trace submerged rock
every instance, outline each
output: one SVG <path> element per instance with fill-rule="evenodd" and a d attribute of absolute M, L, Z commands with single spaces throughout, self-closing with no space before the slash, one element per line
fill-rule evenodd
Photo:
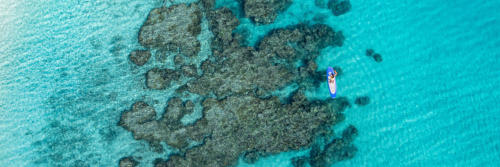
<path fill-rule="evenodd" d="M 358 133 L 358 130 L 352 125 L 350 125 L 343 130 L 342 134 L 342 138 L 345 140 L 350 141 L 352 142 L 355 137 L 357 137 Z"/>
<path fill-rule="evenodd" d="M 146 50 L 135 50 L 130 53 L 129 58 L 133 63 L 139 66 L 145 65 L 144 64 L 148 61 L 151 56 L 151 55 L 150 51 Z"/>
<path fill-rule="evenodd" d="M 367 56 L 372 57 L 375 53 L 376 52 L 372 49 L 367 49 L 365 53 L 366 55 Z"/>
<path fill-rule="evenodd" d="M 367 49 L 366 52 L 366 56 L 370 57 L 374 57 L 372 58 L 377 62 L 381 62 L 382 60 L 382 56 L 378 53 L 377 53 L 372 49 Z"/>
<path fill-rule="evenodd" d="M 173 52 L 179 52 L 187 56 L 196 56 L 200 49 L 200 43 L 196 37 L 201 33 L 201 22 L 202 14 L 197 4 L 192 2 L 189 6 L 185 4 L 173 5 L 168 8 L 164 7 L 153 9 L 149 14 L 148 18 L 141 28 L 138 37 L 139 43 L 146 47 L 161 50 L 165 50 Z"/>
<path fill-rule="evenodd" d="M 382 56 L 379 54 L 377 53 L 373 55 L 374 60 L 377 62 L 382 62 Z"/>
<path fill-rule="evenodd" d="M 159 90 L 164 89 L 169 85 L 171 81 L 178 80 L 180 76 L 176 71 L 169 69 L 165 69 L 153 68 L 146 73 L 146 84 L 148 88 L 155 89 Z"/>
<path fill-rule="evenodd" d="M 133 159 L 133 157 L 124 157 L 120 159 L 119 162 L 119 167 L 134 167 L 138 165 L 138 162 Z"/>
<path fill-rule="evenodd" d="M 370 100 L 371 99 L 367 96 L 360 96 L 362 97 L 358 97 L 356 98 L 354 103 L 357 105 L 361 106 L 365 106 L 365 105 L 369 104 Z"/>
<path fill-rule="evenodd" d="M 291 4 L 293 0 L 239 0 L 242 4 L 245 15 L 245 17 L 247 17 L 252 20 L 252 21 L 258 25 L 263 24 L 268 24 L 273 23 L 277 16 L 279 12 L 281 12 L 288 8 Z"/>
<path fill-rule="evenodd" d="M 328 7 L 332 12 L 335 16 L 339 16 L 346 13 L 351 9 L 351 5 L 349 0 L 330 0 L 328 3 Z"/>

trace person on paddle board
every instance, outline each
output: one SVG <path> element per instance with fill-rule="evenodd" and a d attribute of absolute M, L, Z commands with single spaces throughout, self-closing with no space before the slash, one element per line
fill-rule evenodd
<path fill-rule="evenodd" d="M 337 73 L 334 69 L 334 73 L 333 75 L 330 71 L 329 76 L 328 80 L 329 82 L 330 83 L 334 83 L 335 82 L 335 78 L 337 75 Z"/>
<path fill-rule="evenodd" d="M 337 93 L 336 91 L 337 87 L 335 77 L 336 77 L 338 73 L 333 68 L 329 67 L 328 66 L 327 73 L 327 80 L 330 94 L 332 98 L 335 98 Z"/>

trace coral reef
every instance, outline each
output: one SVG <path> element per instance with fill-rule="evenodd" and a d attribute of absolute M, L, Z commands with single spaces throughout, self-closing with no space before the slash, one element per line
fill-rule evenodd
<path fill-rule="evenodd" d="M 329 128 L 324 125 L 331 125 L 339 121 L 341 117 L 337 109 L 333 109 L 326 101 L 317 101 L 309 102 L 301 92 L 294 93 L 292 102 L 288 104 L 281 104 L 277 97 L 273 97 L 269 99 L 262 99 L 250 96 L 230 96 L 222 100 L 218 100 L 210 98 L 203 102 L 204 112 L 204 119 L 208 122 L 205 128 L 210 130 L 210 136 L 202 146 L 189 149 L 184 156 L 176 155 L 171 156 L 167 163 L 167 166 L 232 166 L 236 164 L 238 157 L 247 153 L 264 155 L 278 153 L 283 151 L 299 149 L 310 145 L 316 135 L 322 129 Z M 251 158 L 255 159 L 259 156 L 252 156 Z"/>
<path fill-rule="evenodd" d="M 122 113 L 119 125 L 132 132 L 134 139 L 146 141 L 158 151 L 162 150 L 161 141 L 175 149 L 175 154 L 157 159 L 153 162 L 153 166 L 235 166 L 241 156 L 247 163 L 253 163 L 261 157 L 286 151 L 303 149 L 311 146 L 318 136 L 332 136 L 331 126 L 344 119 L 342 112 L 350 105 L 346 97 L 324 100 L 308 100 L 304 94 L 306 89 L 316 87 L 324 78 L 324 72 L 317 72 L 317 66 L 314 61 L 321 49 L 331 46 L 342 46 L 344 38 L 343 33 L 323 24 L 308 25 L 301 24 L 273 30 L 258 43 L 257 47 L 245 47 L 240 44 L 242 36 L 232 32 L 240 24 L 235 15 L 227 8 L 213 9 L 214 0 L 202 0 L 199 4 L 195 3 L 188 6 L 184 4 L 158 8 L 151 11 L 139 34 L 139 42 L 149 48 L 170 51 L 178 51 L 182 53 L 174 56 L 174 69 L 152 68 L 146 74 L 146 86 L 151 89 L 162 90 L 181 78 L 190 78 L 187 82 L 176 90 L 175 96 L 168 101 L 163 115 L 157 119 L 155 109 L 142 101 L 135 102 L 130 109 Z M 291 0 L 273 1 L 254 0 L 241 2 L 245 10 L 245 14 L 258 24 L 267 24 L 273 22 L 278 12 L 287 8 Z M 210 40 L 212 54 L 200 64 L 191 64 L 188 57 L 198 53 L 200 44 L 196 37 L 199 32 L 200 11 L 204 13 L 213 36 Z M 195 104 L 191 100 L 184 101 L 178 97 L 185 97 L 186 94 L 197 94 L 201 103 L 202 117 L 193 123 L 186 125 L 180 121 L 184 116 L 194 111 Z M 297 84 L 299 88 L 286 97 L 277 97 L 273 92 L 293 84 Z M 321 155 L 333 154 L 334 148 L 321 151 Z M 298 165 L 310 162 L 308 158 L 297 160 Z"/>
<path fill-rule="evenodd" d="M 190 101 L 183 102 L 177 98 L 171 99 L 162 118 L 155 119 L 156 113 L 154 109 L 144 102 L 136 102 L 129 111 L 125 111 L 122 115 L 119 125 L 132 132 L 135 139 L 149 141 L 154 147 L 162 147 L 158 143 L 164 141 L 170 146 L 183 150 L 188 150 L 182 155 L 172 155 L 167 162 L 161 161 L 155 162 L 155 166 L 165 165 L 170 166 L 234 166 L 239 156 L 249 153 L 254 154 L 252 158 L 254 162 L 261 155 L 273 154 L 292 149 L 296 150 L 310 145 L 317 133 L 328 129 L 327 125 L 331 125 L 343 119 L 338 106 L 335 101 L 308 101 L 302 92 L 296 92 L 289 104 L 282 104 L 276 96 L 270 99 L 262 99 L 251 96 L 231 96 L 223 100 L 217 100 L 212 98 L 206 99 L 203 103 L 203 118 L 192 125 L 183 125 L 179 120 L 185 115 L 192 111 L 194 104 Z M 203 145 L 187 149 L 190 141 L 203 142 Z"/>
<path fill-rule="evenodd" d="M 138 162 L 133 159 L 133 157 L 124 157 L 120 159 L 119 162 L 119 167 L 134 167 L 138 165 Z"/>
<path fill-rule="evenodd" d="M 158 144 L 162 141 L 166 142 L 170 146 L 180 149 L 186 149 L 189 145 L 189 141 L 201 141 L 203 138 L 203 131 L 200 127 L 204 126 L 203 121 L 199 121 L 192 125 L 184 126 L 180 120 L 181 120 L 183 116 L 192 112 L 194 105 L 191 101 L 182 102 L 182 100 L 178 98 L 169 99 L 168 105 L 163 115 L 160 119 L 156 120 L 156 110 L 144 102 L 140 101 L 136 102 L 132 107 L 131 110 L 126 111 L 122 114 L 119 125 L 132 132 L 135 139 L 148 141 L 153 147 L 162 147 Z"/>
<path fill-rule="evenodd" d="M 370 100 L 371 99 L 367 96 L 360 96 L 362 97 L 358 97 L 356 98 L 354 103 L 359 106 L 365 106 L 365 105 L 369 104 Z"/>
<path fill-rule="evenodd" d="M 250 18 L 252 21 L 258 25 L 263 24 L 268 24 L 273 23 L 277 16 L 279 12 L 281 12 L 288 8 L 291 4 L 293 0 L 239 0 L 243 7 L 244 12 L 246 17 Z"/>
<path fill-rule="evenodd" d="M 135 64 L 139 66 L 141 66 L 145 64 L 150 59 L 151 55 L 150 51 L 146 50 L 134 50 L 136 51 L 132 51 L 129 56 L 130 61 L 131 61 Z"/>
<path fill-rule="evenodd" d="M 196 56 L 200 50 L 200 43 L 196 37 L 201 33 L 201 22 L 202 14 L 197 4 L 193 3 L 189 5 L 184 4 L 174 5 L 167 8 L 163 7 L 154 9 L 150 12 L 146 21 L 140 30 L 138 38 L 140 44 L 146 47 L 161 50 L 165 50 L 173 52 L 179 52 L 184 55 L 189 56 Z"/>
<path fill-rule="evenodd" d="M 344 14 L 348 12 L 351 8 L 351 5 L 349 0 L 330 0 L 327 5 L 328 7 L 332 12 L 335 16 L 339 16 Z"/>

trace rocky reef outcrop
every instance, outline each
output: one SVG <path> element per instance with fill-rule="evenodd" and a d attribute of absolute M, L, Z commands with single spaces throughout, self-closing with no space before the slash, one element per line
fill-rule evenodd
<path fill-rule="evenodd" d="M 291 4 L 293 0 L 239 0 L 239 2 L 240 2 L 246 17 L 247 17 L 251 20 L 258 25 L 263 24 L 268 24 L 273 23 L 277 16 L 279 12 L 281 12 L 288 8 Z"/>
<path fill-rule="evenodd" d="M 200 50 L 200 43 L 196 37 L 201 33 L 201 25 L 202 13 L 199 7 L 196 3 L 188 5 L 185 4 L 173 5 L 169 7 L 164 7 L 153 9 L 149 14 L 147 19 L 141 28 L 138 35 L 139 43 L 144 46 L 150 48 L 180 53 L 187 56 L 196 56 Z"/>

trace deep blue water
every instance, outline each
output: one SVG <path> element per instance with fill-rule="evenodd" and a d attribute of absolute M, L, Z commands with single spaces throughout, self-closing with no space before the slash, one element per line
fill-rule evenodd
<path fill-rule="evenodd" d="M 338 80 L 338 94 L 347 97 L 352 101 L 358 96 L 369 96 L 371 103 L 364 107 L 354 106 L 346 110 L 346 120 L 337 127 L 341 129 L 347 124 L 353 124 L 360 131 L 355 143 L 359 151 L 354 158 L 336 164 L 335 166 L 500 166 L 500 45 L 500 15 L 497 11 L 500 7 L 500 1 L 434 0 L 385 1 L 367 0 L 351 1 L 353 9 L 346 14 L 338 17 L 333 16 L 329 10 L 316 7 L 314 1 L 296 0 L 287 10 L 279 15 L 275 23 L 263 26 L 256 26 L 243 18 L 238 30 L 251 32 L 248 41 L 250 46 L 272 29 L 300 23 L 325 23 L 337 30 L 343 31 L 346 38 L 342 47 L 324 49 L 316 61 L 321 69 L 330 66 L 340 66 L 344 73 Z M 131 50 L 142 48 L 137 41 L 137 32 L 151 9 L 162 5 L 161 1 L 137 1 L 133 0 L 99 1 L 59 0 L 35 1 L 0 0 L 0 165 L 5 166 L 100 166 L 116 166 L 119 158 L 130 155 L 145 157 L 141 162 L 147 162 L 146 167 L 154 158 L 165 157 L 168 152 L 161 154 L 153 153 L 145 142 L 134 140 L 129 132 L 116 125 L 122 110 L 127 109 L 136 99 L 143 99 L 149 103 L 167 100 L 173 92 L 161 93 L 145 89 L 143 75 L 147 68 L 137 68 L 128 61 L 127 56 Z M 305 153 L 301 151 L 285 153 L 264 158 L 252 165 L 240 163 L 240 166 L 289 166 L 291 157 Z M 314 91 L 309 92 L 309 97 L 328 98 L 327 85 L 323 84 Z M 383 61 L 378 63 L 364 54 L 369 47 L 382 55 Z M 236 10 L 238 5 L 228 0 L 219 0 L 217 6 L 231 6 Z M 211 35 L 203 27 L 200 40 Z M 202 41 L 202 48 L 206 49 L 208 44 Z M 156 105 L 158 112 L 164 106 Z"/>

